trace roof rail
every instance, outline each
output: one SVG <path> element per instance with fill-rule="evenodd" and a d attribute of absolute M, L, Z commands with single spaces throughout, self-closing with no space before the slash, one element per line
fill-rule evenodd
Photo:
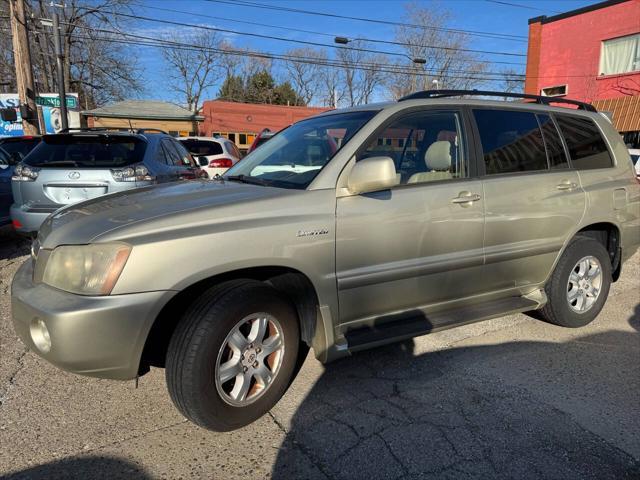
<path fill-rule="evenodd" d="M 550 105 L 554 103 L 563 103 L 577 106 L 581 110 L 597 112 L 597 109 L 591 104 L 574 100 L 555 97 L 551 97 L 529 94 L 479 90 L 474 89 L 472 90 L 428 90 L 416 92 L 405 96 L 399 99 L 399 101 L 414 99 L 444 98 L 448 97 L 468 95 L 479 96 L 505 97 L 532 100 L 539 104 Z"/>

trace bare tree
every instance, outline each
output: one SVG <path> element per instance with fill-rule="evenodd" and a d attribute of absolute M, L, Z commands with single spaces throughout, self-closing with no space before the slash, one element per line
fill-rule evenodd
<path fill-rule="evenodd" d="M 388 65 L 385 56 L 372 54 L 364 51 L 367 47 L 366 43 L 360 40 L 356 40 L 349 43 L 350 48 L 339 48 L 336 55 L 341 71 L 341 80 L 343 85 L 345 102 L 350 106 L 358 105 L 369 102 L 376 88 L 382 84 L 385 78 L 384 70 L 380 69 Z"/>
<path fill-rule="evenodd" d="M 405 6 L 405 18 L 408 23 L 423 26 L 419 28 L 405 25 L 396 28 L 396 41 L 404 44 L 407 60 L 396 64 L 396 67 L 404 67 L 409 73 L 390 76 L 387 86 L 392 98 L 398 98 L 417 90 L 430 88 L 432 81 L 436 81 L 439 88 L 464 89 L 476 87 L 481 81 L 479 76 L 486 70 L 486 64 L 477 60 L 471 53 L 458 50 L 468 46 L 469 38 L 465 34 L 442 31 L 451 15 L 436 4 L 430 3 L 427 8 L 417 3 L 410 3 Z M 414 64 L 413 59 L 426 59 L 426 64 L 418 65 Z"/>
<path fill-rule="evenodd" d="M 174 48 L 168 46 L 162 50 L 162 54 L 170 70 L 171 88 L 183 97 L 186 107 L 193 112 L 198 112 L 201 97 L 207 89 L 216 85 L 219 79 L 218 73 L 224 69 L 221 59 L 222 55 L 217 51 L 220 46 L 220 40 L 215 32 L 207 30 L 201 30 L 191 35 L 189 43 L 198 47 L 192 50 L 187 50 L 178 47 Z M 183 36 L 175 33 L 164 37 L 167 42 L 181 43 Z"/>
<path fill-rule="evenodd" d="M 287 80 L 290 81 L 298 97 L 303 101 L 304 105 L 310 104 L 318 95 L 322 79 L 320 74 L 323 68 L 321 63 L 326 63 L 327 56 L 325 51 L 311 48 L 300 48 L 290 50 L 286 52 L 287 56 L 293 57 L 292 61 L 287 61 L 285 65 L 285 70 L 288 75 Z M 299 59 L 310 63 L 302 63 Z"/>
<path fill-rule="evenodd" d="M 128 23 L 109 12 L 116 11 L 130 11 L 135 0 L 104 0 L 88 4 L 79 0 L 66 0 L 64 9 L 54 6 L 44 0 L 32 0 L 27 3 L 30 22 L 30 40 L 32 44 L 32 58 L 36 87 L 41 92 L 51 92 L 57 89 L 57 80 L 51 27 L 42 25 L 37 19 L 51 17 L 54 7 L 60 16 L 61 39 L 65 58 L 64 70 L 65 84 L 68 90 L 79 93 L 81 104 L 87 109 L 102 105 L 110 101 L 128 98 L 143 90 L 136 58 L 130 54 L 130 48 L 114 41 L 123 40 L 116 34 L 109 34 L 108 31 L 122 32 L 126 31 Z"/>
<path fill-rule="evenodd" d="M 524 88 L 524 80 L 518 77 L 518 72 L 513 69 L 507 69 L 503 72 L 505 77 L 500 81 L 499 90 L 503 92 L 512 93 L 522 93 Z"/>

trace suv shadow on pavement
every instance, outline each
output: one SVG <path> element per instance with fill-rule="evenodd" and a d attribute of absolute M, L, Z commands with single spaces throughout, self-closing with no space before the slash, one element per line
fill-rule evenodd
<path fill-rule="evenodd" d="M 115 457 L 101 456 L 85 456 L 81 457 L 68 458 L 36 466 L 17 472 L 11 473 L 2 478 L 6 480 L 46 480 L 101 479 L 109 480 L 124 479 L 134 479 L 138 480 L 153 479 L 142 467 L 126 460 Z"/>
<path fill-rule="evenodd" d="M 640 308 L 638 304 L 629 322 L 636 332 L 609 331 L 578 338 L 565 343 L 529 342 L 508 342 L 493 345 L 455 348 L 414 356 L 414 340 L 362 353 L 329 365 L 293 416 L 272 473 L 276 479 L 303 478 L 360 479 L 384 478 L 457 479 L 474 478 L 585 478 L 610 479 L 640 478 L 640 406 L 637 395 L 640 390 L 640 364 L 637 360 L 640 325 Z"/>

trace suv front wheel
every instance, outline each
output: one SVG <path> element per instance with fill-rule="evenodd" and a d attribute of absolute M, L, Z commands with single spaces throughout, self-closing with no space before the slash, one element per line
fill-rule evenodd
<path fill-rule="evenodd" d="M 205 428 L 217 431 L 229 431 L 251 423 L 271 409 L 285 392 L 294 374 L 299 349 L 299 330 L 296 310 L 275 288 L 261 282 L 249 280 L 239 280 L 222 283 L 206 291 L 189 307 L 173 335 L 167 352 L 166 377 L 169 393 L 178 410 L 188 419 Z"/>
<path fill-rule="evenodd" d="M 601 243 L 589 237 L 583 236 L 577 236 L 567 247 L 557 264 L 551 277 L 545 288 L 548 299 L 547 303 L 540 311 L 545 320 L 560 326 L 575 328 L 587 325 L 601 312 L 608 295 L 612 278 L 611 265 L 608 253 Z"/>

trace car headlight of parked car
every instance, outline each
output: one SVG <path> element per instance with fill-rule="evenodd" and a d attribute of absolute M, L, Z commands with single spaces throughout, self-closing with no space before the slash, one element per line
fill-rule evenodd
<path fill-rule="evenodd" d="M 107 243 L 101 244 L 62 246 L 55 248 L 47 258 L 38 256 L 38 260 L 46 262 L 42 276 L 42 282 L 58 289 L 82 295 L 106 295 L 110 294 L 118 279 L 125 265 L 131 250 L 131 246 L 121 243 Z"/>
<path fill-rule="evenodd" d="M 15 167 L 13 175 L 11 178 L 12 181 L 29 182 L 35 181 L 38 176 L 40 169 L 26 165 L 19 164 Z"/>

